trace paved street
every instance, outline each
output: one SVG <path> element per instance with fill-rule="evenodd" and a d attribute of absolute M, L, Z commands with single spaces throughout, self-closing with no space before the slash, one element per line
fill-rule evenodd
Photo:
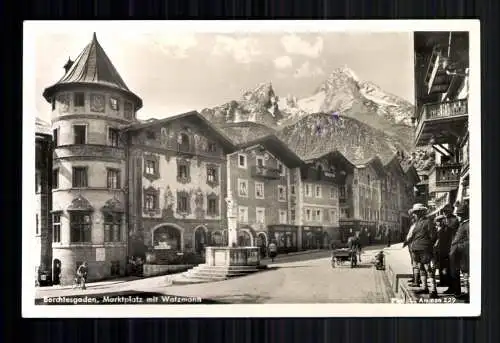
<path fill-rule="evenodd" d="M 127 280 L 103 282 L 90 284 L 86 291 L 74 290 L 69 287 L 61 287 L 38 288 L 37 297 L 55 296 L 86 295 L 121 292 L 151 292 L 182 296 L 194 296 L 226 303 L 377 303 L 389 303 L 392 296 L 385 273 L 374 269 L 369 262 L 375 250 L 364 253 L 362 257 L 362 263 L 357 269 L 351 269 L 346 265 L 335 269 L 331 267 L 328 251 L 320 251 L 301 255 L 283 256 L 274 263 L 269 264 L 268 270 L 247 276 L 228 280 L 210 283 L 182 285 L 169 285 L 168 279 L 172 276 L 164 276 L 135 280 Z"/>

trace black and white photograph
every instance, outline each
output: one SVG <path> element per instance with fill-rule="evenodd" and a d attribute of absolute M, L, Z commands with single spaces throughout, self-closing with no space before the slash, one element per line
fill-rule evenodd
<path fill-rule="evenodd" d="M 306 21 L 142 22 L 96 21 L 24 22 L 23 61 L 23 242 L 22 301 L 24 317 L 133 317 L 478 316 L 481 309 L 481 168 L 479 20 L 404 21 Z"/>

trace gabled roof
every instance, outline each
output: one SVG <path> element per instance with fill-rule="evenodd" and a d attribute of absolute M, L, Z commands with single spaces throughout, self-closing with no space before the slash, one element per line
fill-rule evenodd
<path fill-rule="evenodd" d="M 380 157 L 376 155 L 369 159 L 365 160 L 366 161 L 356 163 L 356 167 L 361 168 L 363 168 L 369 165 L 371 165 L 375 170 L 379 177 L 384 177 L 386 172 L 384 168 L 383 162 L 381 161 Z"/>
<path fill-rule="evenodd" d="M 384 167 L 386 170 L 390 168 L 392 166 L 396 167 L 396 168 L 401 175 L 404 175 L 405 173 L 398 159 L 398 157 L 396 153 L 392 158 L 385 163 L 384 162 Z"/>
<path fill-rule="evenodd" d="M 136 109 L 142 108 L 142 101 L 138 96 L 131 92 L 98 41 L 94 32 L 91 42 L 87 45 L 73 63 L 70 59 L 66 65 L 70 67 L 62 78 L 55 84 L 45 89 L 43 96 L 50 102 L 53 94 L 63 85 L 70 84 L 88 84 L 99 85 L 113 88 L 131 95 L 135 98 L 136 105 Z"/>
<path fill-rule="evenodd" d="M 406 176 L 411 179 L 413 180 L 412 184 L 417 184 L 421 181 L 416 169 L 413 165 L 409 165 L 404 168 L 405 170 L 406 168 L 405 172 Z"/>
<path fill-rule="evenodd" d="M 348 159 L 339 151 L 335 149 L 330 151 L 322 153 L 314 154 L 309 155 L 307 159 L 304 159 L 305 163 L 311 163 L 319 159 L 324 158 L 332 157 L 332 158 L 341 160 L 345 165 L 353 169 L 354 169 L 355 165 Z"/>
<path fill-rule="evenodd" d="M 123 132 L 134 131 L 150 127 L 159 126 L 177 120 L 193 120 L 197 122 L 201 125 L 207 128 L 218 140 L 224 147 L 227 151 L 231 152 L 235 151 L 236 147 L 228 137 L 218 128 L 198 112 L 196 111 L 192 111 L 184 113 L 162 119 L 156 120 L 148 120 L 144 122 L 135 123 L 127 126 L 122 129 Z"/>
<path fill-rule="evenodd" d="M 295 167 L 300 166 L 303 162 L 298 155 L 294 152 L 282 141 L 274 134 L 270 134 L 263 137 L 258 138 L 254 140 L 242 143 L 237 145 L 237 150 L 257 145 L 261 145 L 262 146 L 273 155 L 278 157 L 287 167 Z"/>

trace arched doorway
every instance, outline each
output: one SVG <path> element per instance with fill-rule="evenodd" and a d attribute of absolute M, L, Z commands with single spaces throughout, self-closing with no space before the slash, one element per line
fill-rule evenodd
<path fill-rule="evenodd" d="M 205 250 L 204 248 L 209 245 L 207 234 L 207 229 L 205 226 L 201 225 L 194 229 L 194 233 L 193 237 L 194 241 L 194 247 L 195 253 L 199 254 L 203 254 Z"/>
<path fill-rule="evenodd" d="M 254 246 L 254 241 L 253 236 L 250 230 L 246 229 L 238 229 L 237 241 L 238 245 L 239 246 L 243 247 L 248 246 Z"/>
<path fill-rule="evenodd" d="M 174 224 L 161 224 L 153 229 L 152 236 L 153 248 L 163 250 L 182 251 L 183 249 L 183 232 L 181 228 Z"/>
<path fill-rule="evenodd" d="M 52 281 L 53 285 L 57 285 L 60 284 L 60 277 L 62 268 L 62 264 L 60 260 L 58 259 L 54 259 L 53 262 L 53 266 L 52 270 L 53 274 Z"/>

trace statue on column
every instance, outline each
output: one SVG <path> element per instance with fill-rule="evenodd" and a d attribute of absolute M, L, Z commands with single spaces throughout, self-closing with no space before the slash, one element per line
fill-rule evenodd
<path fill-rule="evenodd" d="M 227 218 L 228 228 L 227 226 L 228 234 L 228 245 L 229 247 L 236 246 L 237 244 L 237 213 L 236 215 L 235 211 L 237 208 L 236 204 L 231 195 L 229 195 L 229 196 L 225 198 L 227 209 Z"/>

